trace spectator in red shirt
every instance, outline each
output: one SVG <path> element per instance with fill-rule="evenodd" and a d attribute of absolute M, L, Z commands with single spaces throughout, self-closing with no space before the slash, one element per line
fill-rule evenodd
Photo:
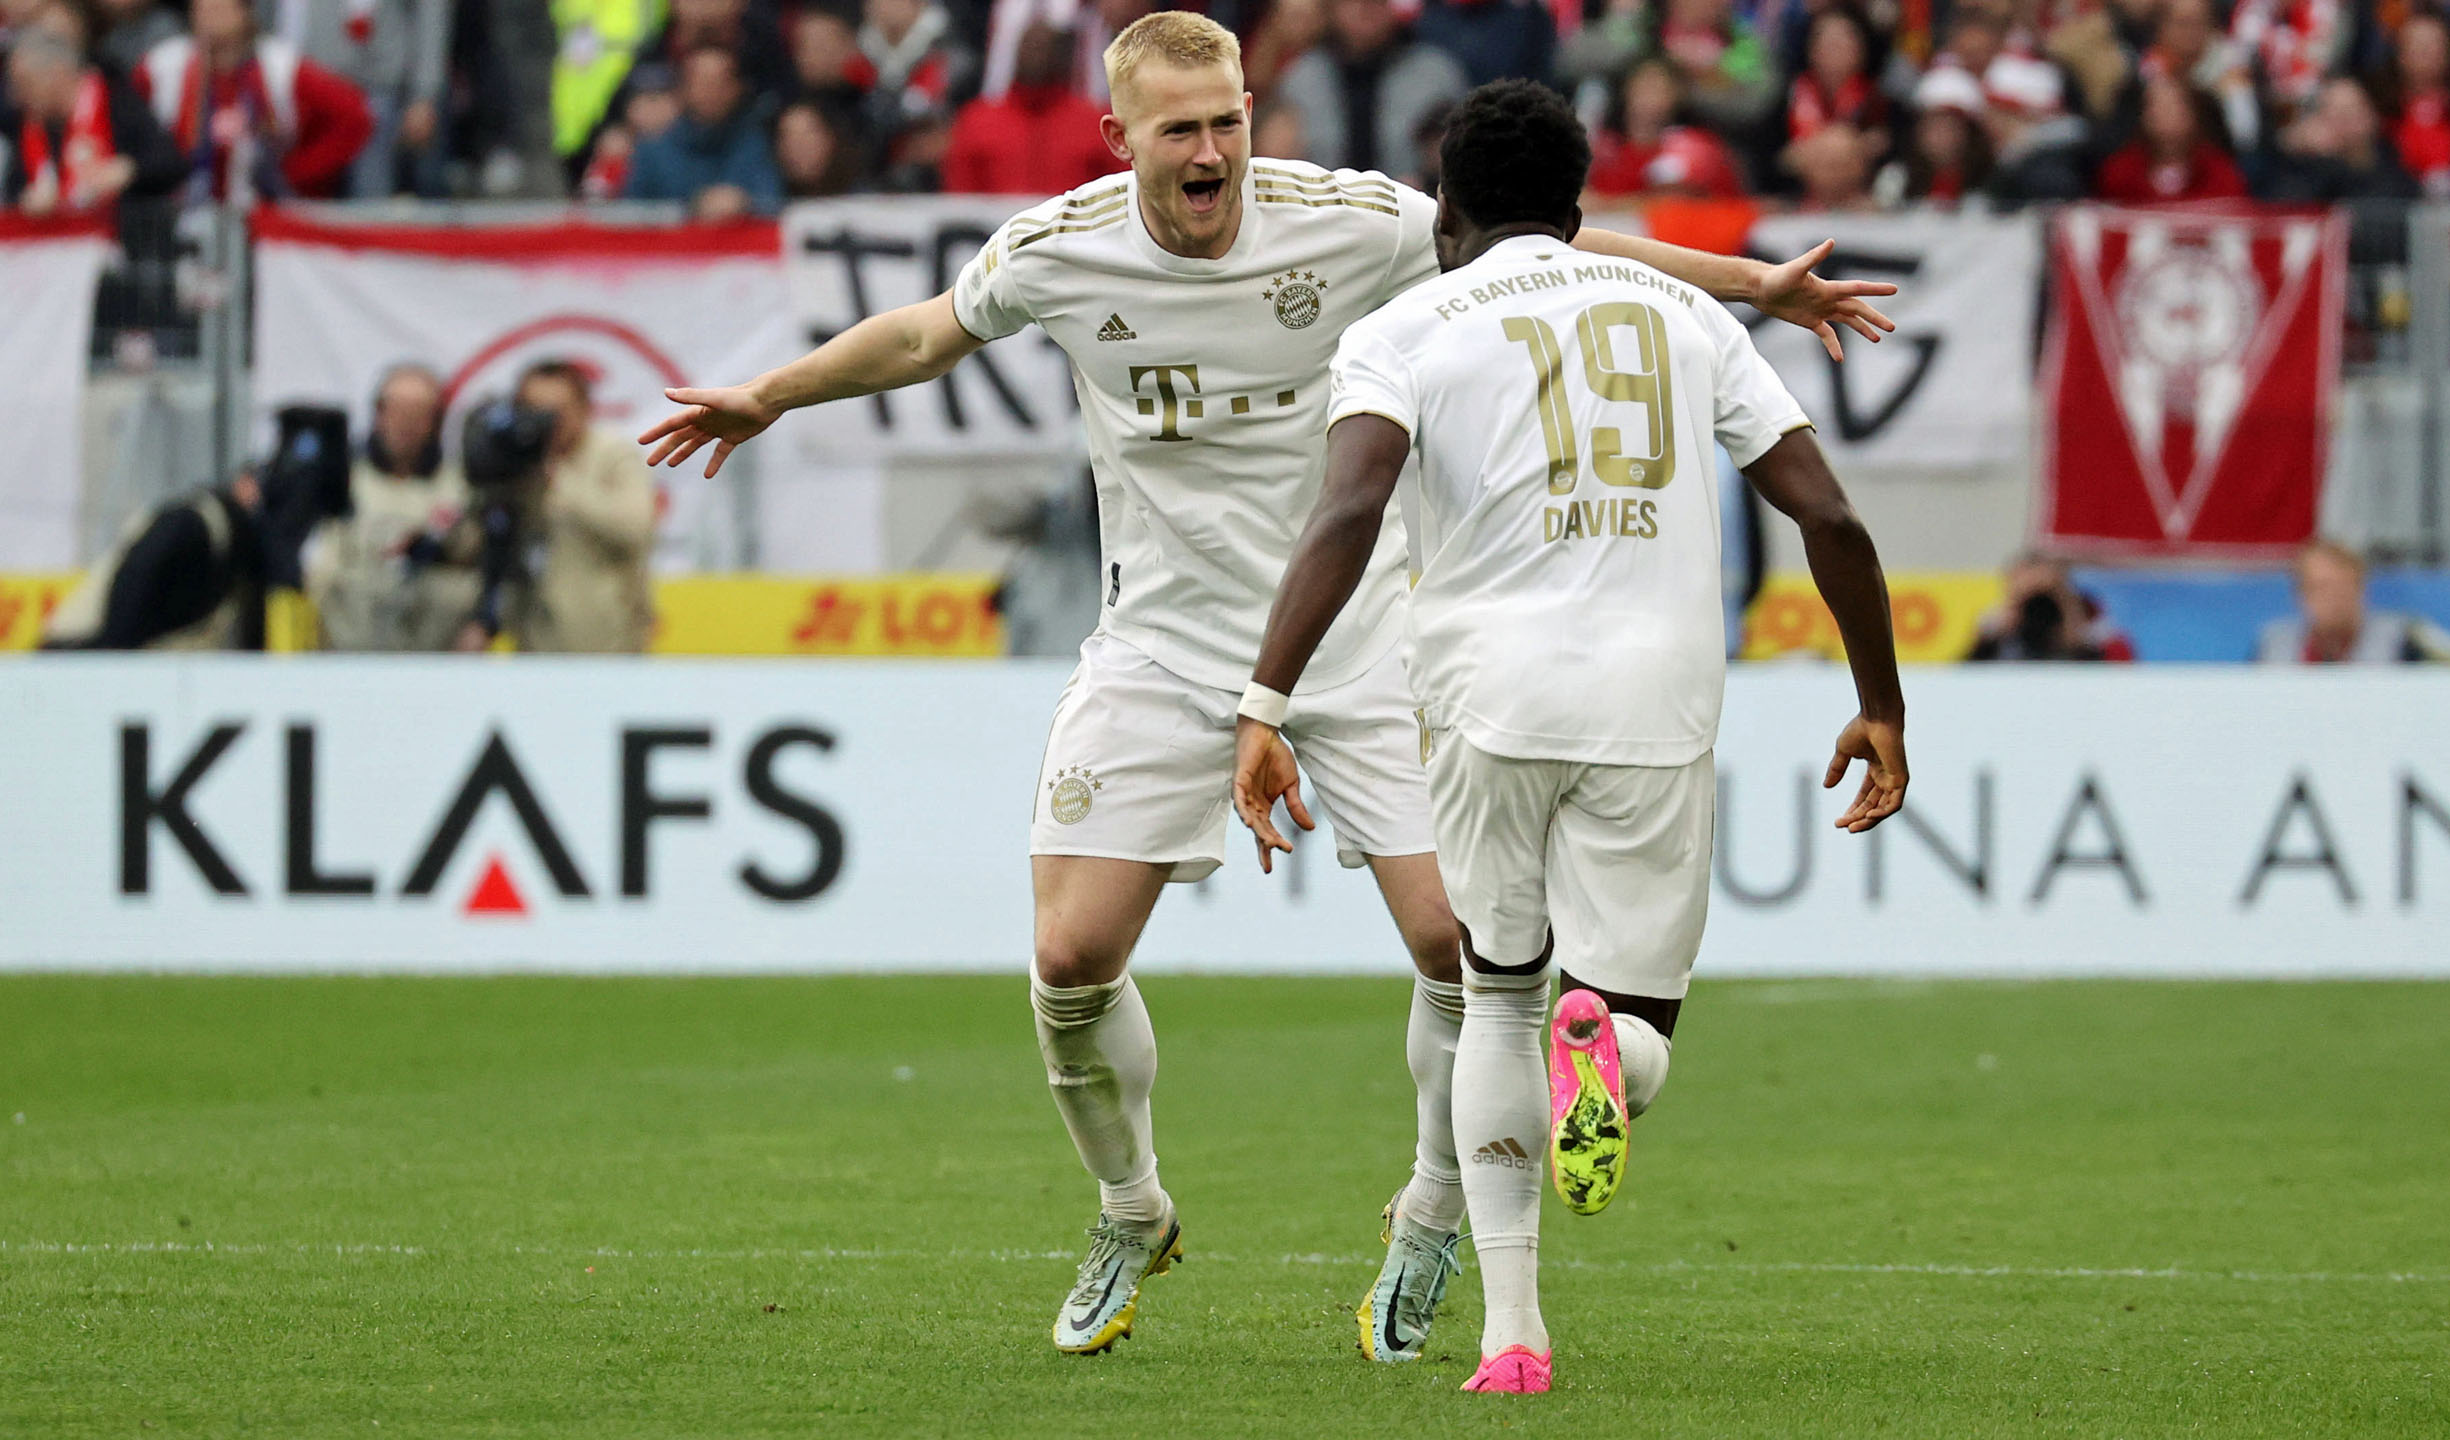
<path fill-rule="evenodd" d="M 1906 138 L 1904 156 L 1892 169 L 1897 185 L 1894 202 L 1938 210 L 1952 210 L 1982 194 L 1994 169 L 1994 155 L 1982 122 L 1987 100 L 1979 81 L 1957 66 L 1935 66 L 1924 75 L 1914 91 L 1915 118 Z"/>
<path fill-rule="evenodd" d="M 337 197 L 354 160 L 373 132 L 373 121 L 363 94 L 351 82 L 300 54 L 294 46 L 276 37 L 259 37 L 247 0 L 193 0 L 190 17 L 194 35 L 169 38 L 149 52 L 133 77 L 191 166 L 198 186 L 218 198 L 249 190 L 265 196 Z M 244 170 L 232 175 L 232 156 L 244 156 Z"/>
<path fill-rule="evenodd" d="M 29 214 L 85 213 L 109 207 L 121 194 L 156 195 L 173 187 L 184 172 L 183 164 L 139 97 L 124 84 L 82 60 L 72 40 L 37 22 L 16 32 L 5 60 L 11 98 L 18 108 L 18 125 L 0 136 L 0 201 Z M 67 19 L 67 12 L 56 5 L 41 13 Z"/>
<path fill-rule="evenodd" d="M 2389 129 L 2402 163 L 2433 199 L 2450 199 L 2450 23 L 2437 13 L 2418 11 L 2404 20 L 2395 39 L 2393 116 Z"/>
<path fill-rule="evenodd" d="M 1018 42 L 1013 83 L 1001 99 L 974 98 L 956 116 L 942 169 L 942 186 L 947 192 L 1052 195 L 1122 169 L 1100 134 L 1101 109 L 1067 87 L 1074 38 L 1042 20 L 1027 27 Z"/>
<path fill-rule="evenodd" d="M 1743 195 L 1743 183 L 1727 145 L 1708 129 L 1680 123 L 1683 98 L 1682 78 L 1673 63 L 1656 56 L 1632 67 L 1620 87 L 1617 118 L 1597 135 L 1587 188 L 1597 197 L 1610 199 L 1659 191 L 1713 198 L 1735 198 Z"/>
<path fill-rule="evenodd" d="M 2219 139 L 2219 127 L 2211 98 L 2181 79 L 2166 73 L 2146 77 L 2137 137 L 2105 160 L 2096 179 L 2095 194 L 2104 200 L 2132 204 L 2242 197 L 2247 190 L 2240 170 Z"/>
<path fill-rule="evenodd" d="M 1872 27 L 1861 14 L 1844 4 L 1832 4 L 1815 15 L 1810 25 L 1805 67 L 1792 81 L 1787 98 L 1788 140 L 1803 140 L 1827 123 L 1843 123 L 1876 135 L 1887 130 L 1889 107 L 1874 78 L 1875 51 Z"/>

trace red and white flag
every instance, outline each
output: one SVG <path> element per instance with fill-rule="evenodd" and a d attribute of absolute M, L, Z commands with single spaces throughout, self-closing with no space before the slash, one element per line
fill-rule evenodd
<path fill-rule="evenodd" d="M 2038 528 L 2042 539 L 2067 550 L 2113 556 L 2179 555 L 2240 559 L 2268 558 L 2313 536 L 2337 385 L 2347 226 L 2337 215 L 2080 208 L 2064 212 L 2054 225 L 2051 256 L 2053 304 L 2043 363 L 2044 408 Z"/>
<path fill-rule="evenodd" d="M 265 422 L 278 406 L 305 401 L 344 405 L 362 435 L 379 377 L 401 361 L 426 364 L 445 377 L 451 410 L 445 437 L 456 453 L 461 415 L 476 401 L 509 394 L 525 366 L 547 357 L 571 361 L 590 376 L 598 422 L 629 435 L 671 409 L 661 393 L 666 386 L 731 383 L 783 363 L 806 347 L 785 301 L 778 230 L 772 223 L 627 229 L 577 222 L 492 227 L 330 223 L 305 213 L 266 208 L 255 217 L 254 393 Z M 737 538 L 714 534 L 737 524 L 730 495 L 701 480 L 702 465 L 656 471 L 662 502 L 656 561 L 660 569 L 695 569 L 701 552 L 722 552 Z"/>

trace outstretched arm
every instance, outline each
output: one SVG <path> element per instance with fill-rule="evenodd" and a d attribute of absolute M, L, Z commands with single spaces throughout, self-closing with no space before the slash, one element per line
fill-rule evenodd
<path fill-rule="evenodd" d="M 1836 824 L 1855 833 L 1868 830 L 1902 806 L 1908 779 L 1903 737 L 1904 703 L 1898 674 L 1885 579 L 1872 541 L 1808 429 L 1789 432 L 1743 472 L 1766 500 L 1800 526 L 1813 581 L 1831 611 L 1844 642 L 1858 694 L 1859 714 L 1842 730 L 1823 788 L 1835 787 L 1856 758 L 1866 762 L 1865 776 L 1857 796 Z"/>
<path fill-rule="evenodd" d="M 1818 334 L 1834 361 L 1844 359 L 1835 326 L 1844 325 L 1875 344 L 1896 326 L 1864 297 L 1894 295 L 1898 287 L 1887 282 L 1826 280 L 1811 272 L 1834 250 L 1835 240 L 1826 240 L 1801 256 L 1775 266 L 1749 257 L 1720 255 L 1649 238 L 1584 227 L 1571 243 L 1583 251 L 1635 260 L 1698 287 L 1722 301 L 1743 301 L 1770 316 Z"/>
<path fill-rule="evenodd" d="M 868 318 L 804 356 L 738 387 L 666 389 L 666 398 L 685 407 L 641 434 L 638 443 L 655 445 L 647 465 L 678 465 L 711 441 L 716 446 L 704 473 L 712 478 L 735 447 L 762 432 L 786 411 L 925 382 L 943 375 L 985 343 L 961 326 L 948 293 Z"/>

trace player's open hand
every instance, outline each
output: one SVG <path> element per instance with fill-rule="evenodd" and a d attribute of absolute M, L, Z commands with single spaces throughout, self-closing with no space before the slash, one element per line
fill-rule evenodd
<path fill-rule="evenodd" d="M 1292 819 L 1304 830 L 1316 829 L 1300 793 L 1298 771 L 1293 753 L 1276 728 L 1245 717 L 1238 721 L 1236 764 L 1231 796 L 1237 813 L 1254 835 L 1263 872 L 1272 873 L 1272 852 L 1280 850 L 1290 853 L 1292 844 L 1273 824 L 1274 805 L 1281 796 Z"/>
<path fill-rule="evenodd" d="M 1857 834 L 1870 829 L 1901 808 L 1909 782 L 1901 724 L 1885 721 L 1871 721 L 1858 714 L 1845 728 L 1836 742 L 1835 753 L 1824 777 L 1824 789 L 1837 787 L 1854 761 L 1860 759 L 1867 765 L 1859 791 L 1845 813 L 1836 822 L 1837 827 Z"/>
<path fill-rule="evenodd" d="M 676 387 L 664 390 L 667 399 L 686 407 L 652 426 L 639 437 L 639 444 L 656 446 L 646 461 L 650 467 L 680 464 L 711 442 L 714 447 L 703 474 L 711 479 L 736 447 L 766 430 L 779 415 L 745 386 L 713 388 Z"/>
<path fill-rule="evenodd" d="M 1752 304 L 1765 314 L 1809 330 L 1819 336 L 1833 360 L 1844 360 L 1836 325 L 1844 325 L 1875 344 L 1896 325 L 1863 297 L 1897 294 L 1895 284 L 1869 281 L 1832 281 L 1815 275 L 1812 270 L 1832 253 L 1836 242 L 1830 238 L 1797 258 L 1765 270 Z"/>

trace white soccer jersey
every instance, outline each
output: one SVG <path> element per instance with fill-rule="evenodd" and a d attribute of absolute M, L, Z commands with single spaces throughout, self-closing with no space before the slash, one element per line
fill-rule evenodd
<path fill-rule="evenodd" d="M 1375 173 L 1327 170 L 1294 161 L 1258 160 L 1248 170 L 1240 232 L 1224 258 L 1190 259 L 1167 252 L 1148 234 L 1130 174 L 1098 181 L 1014 217 L 967 266 L 953 289 L 956 317 L 974 336 L 994 340 L 1036 322 L 1070 357 L 1100 501 L 1106 607 L 1101 626 L 1191 681 L 1238 691 L 1249 678 L 1270 604 L 1321 483 L 1331 361 L 1344 327 L 1436 272 L 1433 200 Z M 1301 688 L 1321 690 L 1360 675 L 1399 641 L 1407 562 L 1400 520 L 1391 514 L 1356 597 L 1322 644 Z"/>
<path fill-rule="evenodd" d="M 1714 747 L 1725 672 L 1714 436 L 1742 467 L 1760 458 L 1784 433 L 1810 423 L 1732 317 L 1716 300 L 1641 263 L 1585 255 L 1550 237 L 1520 236 L 1501 241 L 1472 264 L 1417 287 L 1347 331 L 1336 361 L 1333 418 L 1376 412 L 1407 428 L 1421 460 L 1421 577 L 1411 596 L 1412 680 L 1433 728 L 1455 727 L 1485 752 L 1524 759 L 1650 766 L 1683 766 Z"/>

